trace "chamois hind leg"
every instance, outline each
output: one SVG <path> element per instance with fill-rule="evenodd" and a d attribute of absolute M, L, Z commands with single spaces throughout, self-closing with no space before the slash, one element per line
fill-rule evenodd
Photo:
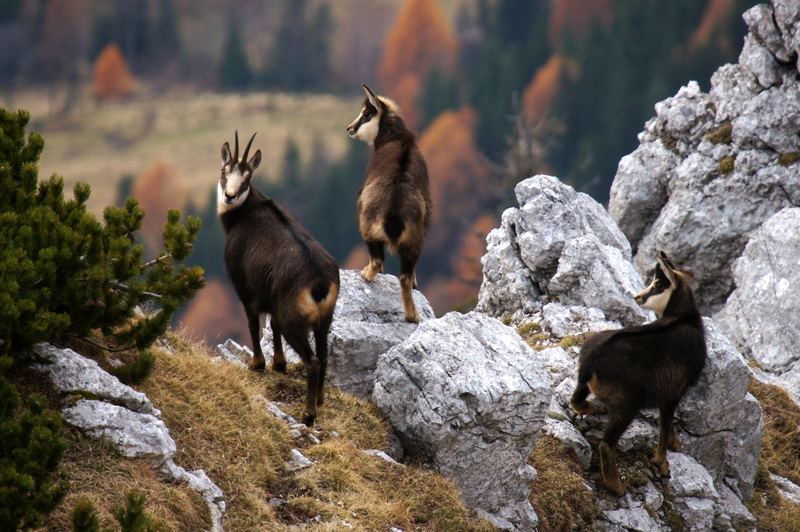
<path fill-rule="evenodd" d="M 622 496 L 626 490 L 626 486 L 621 479 L 618 469 L 616 459 L 616 446 L 620 437 L 631 423 L 637 412 L 637 409 L 624 406 L 614 405 L 614 409 L 609 405 L 609 421 L 603 438 L 599 447 L 601 462 L 601 470 L 603 477 L 605 486 L 611 491 L 618 496 Z"/>
<path fill-rule="evenodd" d="M 328 352 L 328 337 L 330 326 L 330 318 L 327 322 L 322 324 L 315 329 L 314 333 L 316 348 L 316 355 L 319 362 L 319 368 L 318 387 L 316 405 L 322 405 L 324 401 L 324 383 L 326 375 Z"/>
<path fill-rule="evenodd" d="M 667 449 L 676 450 L 680 450 L 680 443 L 675 435 L 673 426 L 674 412 L 676 408 L 677 404 L 669 404 L 660 407 L 659 428 L 659 441 L 654 458 L 654 462 L 658 467 L 660 475 L 666 477 L 670 476 L 669 465 L 667 458 Z"/>
<path fill-rule="evenodd" d="M 308 335 L 304 327 L 291 327 L 291 331 L 287 327 L 285 337 L 290 346 L 299 354 L 305 366 L 307 375 L 307 387 L 305 404 L 301 419 L 304 424 L 309 427 L 313 425 L 316 418 L 317 395 L 319 388 L 320 360 L 315 356 L 308 339 Z"/>
<path fill-rule="evenodd" d="M 384 253 L 384 245 L 383 241 L 371 240 L 370 241 L 366 241 L 366 243 L 370 257 L 370 262 L 361 272 L 361 277 L 370 283 L 378 273 L 382 273 L 384 270 L 384 262 L 385 258 Z"/>
<path fill-rule="evenodd" d="M 258 312 L 250 309 L 249 307 L 245 307 L 254 355 L 248 364 L 249 369 L 256 371 L 263 371 L 266 365 L 265 360 L 260 343 L 260 316 Z"/>
<path fill-rule="evenodd" d="M 590 392 L 590 390 L 587 383 L 579 382 L 574 391 L 570 399 L 570 404 L 572 408 L 577 414 L 586 415 L 590 415 L 594 413 L 595 409 L 591 401 L 586 399 Z"/>
<path fill-rule="evenodd" d="M 400 267 L 400 278 L 401 294 L 406 321 L 414 323 L 419 323 L 420 319 L 413 299 L 413 288 L 416 279 L 415 266 L 419 255 L 402 249 L 399 251 L 401 264 Z"/>
<path fill-rule="evenodd" d="M 270 322 L 273 338 L 273 353 L 272 364 L 271 366 L 274 371 L 286 374 L 287 364 L 281 338 L 281 330 L 277 320 L 272 316 Z"/>

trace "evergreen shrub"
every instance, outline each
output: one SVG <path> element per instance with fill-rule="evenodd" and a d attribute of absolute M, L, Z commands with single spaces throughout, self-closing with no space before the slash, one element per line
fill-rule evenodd
<path fill-rule="evenodd" d="M 44 146 L 43 136 L 35 132 L 24 135 L 30 116 L 25 110 L 11 112 L 0 108 L 0 354 L 20 352 L 41 341 L 62 341 L 72 337 L 88 338 L 96 329 L 123 348 L 145 349 L 165 332 L 174 313 L 204 285 L 201 267 L 187 267 L 180 264 L 190 253 L 201 224 L 199 218 L 189 216 L 183 225 L 178 210 L 170 210 L 163 234 L 164 251 L 155 259 L 144 262 L 142 246 L 134 240 L 145 214 L 135 198 L 129 197 L 123 207 L 106 207 L 101 221 L 85 208 L 91 188 L 82 182 L 75 185 L 72 200 L 64 197 L 64 179 L 55 174 L 46 181 L 39 182 L 37 162 Z M 133 319 L 137 309 L 147 309 L 144 315 Z"/>

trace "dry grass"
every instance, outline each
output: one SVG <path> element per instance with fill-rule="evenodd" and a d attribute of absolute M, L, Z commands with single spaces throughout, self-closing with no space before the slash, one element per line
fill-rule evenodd
<path fill-rule="evenodd" d="M 753 380 L 749 390 L 758 400 L 764 410 L 765 430 L 754 495 L 748 506 L 758 520 L 758 532 L 800 532 L 800 506 L 791 503 L 781 497 L 769 473 L 773 473 L 789 479 L 796 484 L 800 484 L 800 407 L 793 402 L 785 390 Z"/>
<path fill-rule="evenodd" d="M 152 350 L 158 358 L 151 378 L 140 387 L 160 410 L 177 445 L 176 464 L 188 470 L 202 469 L 224 490 L 227 508 L 223 523 L 225 529 L 245 532 L 290 530 L 300 526 L 312 532 L 348 530 L 385 532 L 393 526 L 406 531 L 487 532 L 495 529 L 464 507 L 454 486 L 440 476 L 417 465 L 393 464 L 360 451 L 387 447 L 387 425 L 374 406 L 330 387 L 320 411 L 315 433 L 322 443 L 312 444 L 306 438 L 292 439 L 289 426 L 266 413 L 261 396 L 280 405 L 288 414 L 299 416 L 305 391 L 303 366 L 291 366 L 288 376 L 254 372 L 228 364 L 212 362 L 207 346 L 180 335 L 169 335 L 169 341 Z M 110 510 L 125 503 L 126 494 L 134 489 L 147 494 L 146 508 L 165 530 L 194 531 L 208 528 L 209 516 L 205 502 L 185 486 L 165 484 L 145 461 L 125 459 L 99 441 L 85 438 L 72 428 L 65 431 L 70 447 L 58 473 L 72 484 L 68 499 L 47 521 L 43 530 L 71 531 L 67 514 L 81 498 L 93 501 L 107 525 L 116 526 Z M 308 468 L 292 474 L 284 468 L 292 448 L 298 448 L 315 463 Z M 272 499 L 281 499 L 282 504 L 269 504 Z M 104 355 L 93 353 L 104 364 Z"/>
<path fill-rule="evenodd" d="M 538 480 L 532 484 L 530 500 L 540 520 L 539 532 L 583 531 L 592 530 L 595 518 L 600 514 L 595 495 L 585 484 L 581 467 L 571 451 L 551 436 L 543 434 L 529 462 L 538 471 Z"/>

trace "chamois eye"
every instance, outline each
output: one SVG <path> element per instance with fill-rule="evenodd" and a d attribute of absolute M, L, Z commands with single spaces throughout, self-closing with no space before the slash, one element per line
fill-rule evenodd
<path fill-rule="evenodd" d="M 655 287 L 657 290 L 661 290 L 663 287 L 663 282 L 659 280 L 660 281 L 656 281 L 655 286 Z"/>
<path fill-rule="evenodd" d="M 368 111 L 365 111 L 363 115 L 364 120 L 368 121 L 369 120 L 371 119 L 372 115 L 372 113 Z"/>

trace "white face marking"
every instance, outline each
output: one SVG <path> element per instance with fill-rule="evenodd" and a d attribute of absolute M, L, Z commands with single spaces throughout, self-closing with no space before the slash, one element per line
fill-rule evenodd
<path fill-rule="evenodd" d="M 665 309 L 669 302 L 673 290 L 670 289 L 658 294 L 647 298 L 641 305 L 643 308 L 654 311 L 659 316 L 663 316 Z"/>
<path fill-rule="evenodd" d="M 250 190 L 249 186 L 245 187 L 244 191 L 240 193 L 242 186 L 246 179 L 237 168 L 233 172 L 229 173 L 227 169 L 223 167 L 223 175 L 218 182 L 217 193 L 218 214 L 224 213 L 241 205 L 249 195 Z"/>
<path fill-rule="evenodd" d="M 661 272 L 656 272 L 652 281 L 648 287 L 635 296 L 637 303 L 643 308 L 654 311 L 659 317 L 663 316 L 664 312 L 675 289 L 674 283 L 657 274 Z"/>
<path fill-rule="evenodd" d="M 364 105 L 359 115 L 348 127 L 348 131 L 351 137 L 365 142 L 372 147 L 378 134 L 380 117 L 373 109 L 369 109 Z M 365 112 L 369 112 L 372 115 L 367 122 L 361 122 L 364 118 Z"/>

